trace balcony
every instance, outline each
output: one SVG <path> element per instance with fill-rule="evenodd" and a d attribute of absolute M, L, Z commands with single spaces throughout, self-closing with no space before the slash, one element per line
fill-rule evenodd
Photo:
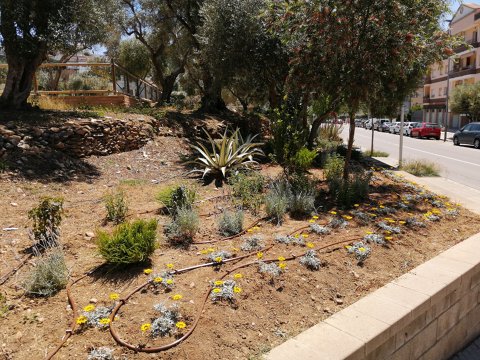
<path fill-rule="evenodd" d="M 423 103 L 426 104 L 430 103 L 431 101 L 431 100 L 430 96 L 424 96 L 423 99 Z"/>
<path fill-rule="evenodd" d="M 449 74 L 451 78 L 459 77 L 476 73 L 476 69 L 475 65 L 468 65 L 470 66 L 459 67 L 461 66 L 455 67 L 449 72 Z"/>
<path fill-rule="evenodd" d="M 465 39 L 465 44 L 461 45 L 453 50 L 455 53 L 459 53 L 470 49 L 471 47 L 476 48 L 480 47 L 480 43 L 478 40 L 478 38 L 472 38 L 470 39 Z"/>

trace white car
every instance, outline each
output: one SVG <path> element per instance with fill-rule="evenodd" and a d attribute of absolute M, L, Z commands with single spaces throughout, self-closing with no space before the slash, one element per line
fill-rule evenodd
<path fill-rule="evenodd" d="M 411 130 L 416 127 L 418 123 L 416 122 L 407 122 L 405 123 L 404 124 L 404 135 L 409 136 L 411 136 Z"/>
<path fill-rule="evenodd" d="M 400 127 L 401 123 L 399 122 L 393 122 L 389 129 L 390 133 L 395 134 L 400 133 Z"/>

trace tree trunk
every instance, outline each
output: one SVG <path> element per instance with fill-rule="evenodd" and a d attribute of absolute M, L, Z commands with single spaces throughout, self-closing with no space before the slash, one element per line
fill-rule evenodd
<path fill-rule="evenodd" d="M 355 115 L 356 111 L 351 110 L 349 113 L 349 121 L 350 125 L 349 132 L 349 136 L 347 150 L 345 161 L 343 177 L 344 180 L 348 180 L 349 174 L 349 169 L 352 152 L 354 140 L 355 130 Z"/>
<path fill-rule="evenodd" d="M 226 109 L 226 105 L 222 98 L 221 93 L 222 88 L 220 83 L 214 79 L 214 77 L 209 73 L 205 73 L 203 81 L 204 85 L 204 95 L 201 100 L 202 104 L 200 110 L 204 112 L 210 113 L 214 113 L 222 111 Z"/>
<path fill-rule="evenodd" d="M 308 147 L 311 151 L 318 136 L 318 134 L 320 127 L 322 123 L 329 115 L 329 113 L 321 114 L 318 118 L 313 121 L 311 130 L 310 131 L 308 142 Z"/>
<path fill-rule="evenodd" d="M 277 89 L 274 82 L 270 82 L 269 87 L 269 99 L 270 109 L 272 109 L 272 110 L 280 107 L 281 105 L 280 98 L 278 94 Z"/>
<path fill-rule="evenodd" d="M 45 57 L 45 52 L 40 53 L 33 59 L 19 59 L 15 56 L 9 55 L 7 51 L 8 71 L 4 90 L 0 99 L 0 108 L 5 109 L 20 109 L 28 107 L 27 104 L 27 100 L 30 94 L 32 88 L 33 80 L 36 71 L 43 61 Z"/>

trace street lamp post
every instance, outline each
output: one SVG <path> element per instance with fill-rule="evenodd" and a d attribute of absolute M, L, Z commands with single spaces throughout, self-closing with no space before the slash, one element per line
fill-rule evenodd
<path fill-rule="evenodd" d="M 449 54 L 448 58 L 447 67 L 447 84 L 446 105 L 446 113 L 444 119 L 444 142 L 448 141 L 447 140 L 447 131 L 449 116 L 449 106 L 450 86 L 450 70 L 451 58 Z M 451 31 L 450 24 L 449 25 L 448 33 L 449 37 L 451 35 Z"/>

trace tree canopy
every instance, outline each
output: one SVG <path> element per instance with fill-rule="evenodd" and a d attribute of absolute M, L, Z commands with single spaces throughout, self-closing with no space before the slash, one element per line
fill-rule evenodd
<path fill-rule="evenodd" d="M 480 121 L 480 83 L 476 83 L 474 84 L 464 85 L 456 87 L 453 92 L 451 100 L 451 110 L 456 113 L 461 114 L 465 114 L 472 121 Z"/>

